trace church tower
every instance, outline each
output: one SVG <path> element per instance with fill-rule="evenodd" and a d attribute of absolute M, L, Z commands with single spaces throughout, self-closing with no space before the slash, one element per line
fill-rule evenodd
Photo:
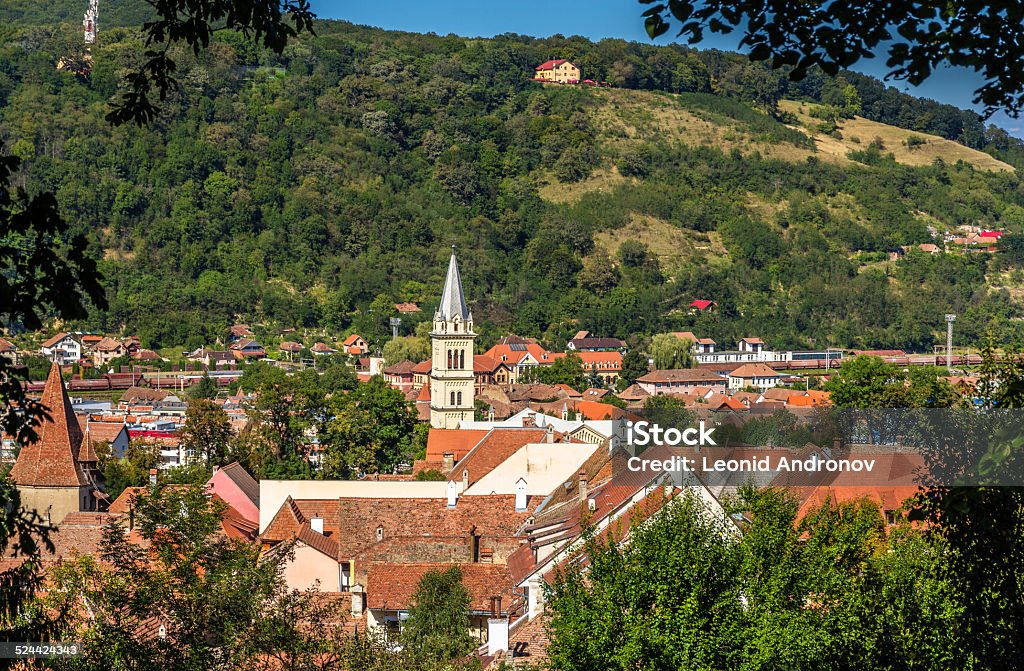
<path fill-rule="evenodd" d="M 36 430 L 38 439 L 34 442 L 23 446 L 9 475 L 19 490 L 23 507 L 34 511 L 51 524 L 59 524 L 68 513 L 97 511 L 101 506 L 102 490 L 97 478 L 95 449 L 83 434 L 62 381 L 60 365 L 53 363 L 40 401 L 49 415 Z"/>
<path fill-rule="evenodd" d="M 440 304 L 434 316 L 431 336 L 432 362 L 430 380 L 430 419 L 432 429 L 456 429 L 461 422 L 474 420 L 474 394 L 475 382 L 473 369 L 474 339 L 472 315 L 465 301 L 460 275 L 453 246 L 448 270 Z"/>

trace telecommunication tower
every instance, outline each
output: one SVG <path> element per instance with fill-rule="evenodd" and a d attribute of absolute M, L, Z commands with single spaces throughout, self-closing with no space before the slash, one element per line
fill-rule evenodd
<path fill-rule="evenodd" d="M 89 7 L 84 16 L 83 22 L 84 40 L 86 45 L 90 45 L 95 44 L 96 39 L 96 35 L 98 31 L 98 0 L 89 0 Z"/>

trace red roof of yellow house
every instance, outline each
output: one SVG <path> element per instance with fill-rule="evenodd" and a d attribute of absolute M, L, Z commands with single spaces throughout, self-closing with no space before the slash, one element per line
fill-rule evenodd
<path fill-rule="evenodd" d="M 566 59 L 555 59 L 546 61 L 535 68 L 536 71 L 547 70 L 551 70 L 563 63 L 567 62 Z"/>
<path fill-rule="evenodd" d="M 584 366 L 591 368 L 595 367 L 599 370 L 619 370 L 622 366 L 622 354 L 618 351 L 580 351 L 575 353 L 583 362 Z"/>

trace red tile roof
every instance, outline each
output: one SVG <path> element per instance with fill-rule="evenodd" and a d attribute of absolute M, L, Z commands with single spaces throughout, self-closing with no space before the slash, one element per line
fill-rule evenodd
<path fill-rule="evenodd" d="M 593 401 L 580 400 L 575 403 L 574 409 L 584 417 L 589 420 L 604 420 L 613 418 L 618 408 L 609 404 Z"/>
<path fill-rule="evenodd" d="M 694 369 L 673 369 L 655 370 L 639 378 L 638 381 L 651 383 L 664 382 L 670 383 L 677 382 L 698 382 L 719 383 L 724 382 L 724 378 L 706 369 L 700 368 Z"/>
<path fill-rule="evenodd" d="M 702 310 L 706 309 L 714 305 L 714 301 L 710 300 L 696 299 L 691 302 L 690 306 L 697 309 Z"/>
<path fill-rule="evenodd" d="M 747 379 L 771 377 L 780 377 L 778 373 L 765 364 L 761 363 L 751 363 L 740 366 L 728 374 L 732 377 Z"/>
<path fill-rule="evenodd" d="M 497 362 L 505 363 L 510 366 L 514 366 L 524 359 L 528 354 L 540 364 L 546 364 L 554 362 L 555 356 L 539 345 L 532 342 L 517 342 L 513 343 L 500 343 L 495 345 L 484 354 Z"/>
<path fill-rule="evenodd" d="M 50 348 L 54 346 L 65 338 L 71 335 L 65 332 L 61 332 L 42 343 L 41 347 L 46 348 Z"/>
<path fill-rule="evenodd" d="M 496 428 L 486 433 L 485 437 L 463 458 L 459 459 L 449 478 L 456 481 L 461 480 L 463 471 L 468 471 L 469 483 L 471 485 L 480 480 L 526 444 L 543 442 L 546 435 L 546 428 L 516 428 Z M 556 440 L 561 439 L 561 434 L 556 434 Z"/>
<path fill-rule="evenodd" d="M 488 431 L 484 429 L 432 429 L 428 433 L 426 460 L 432 462 L 443 462 L 443 455 L 447 453 L 453 453 L 457 462 L 464 457 L 487 435 Z"/>
<path fill-rule="evenodd" d="M 504 364 L 503 363 L 491 357 L 484 355 L 474 355 L 473 362 L 474 373 L 492 373 Z"/>
<path fill-rule="evenodd" d="M 622 354 L 618 351 L 580 351 L 575 353 L 582 360 L 585 367 L 590 368 L 595 368 L 599 371 L 606 370 L 619 370 L 622 366 Z"/>
<path fill-rule="evenodd" d="M 89 482 L 77 459 L 83 436 L 63 383 L 60 366 L 55 363 L 51 368 L 40 402 L 47 410 L 49 417 L 37 430 L 38 440 L 23 447 L 9 475 L 16 484 L 24 486 L 72 487 L 87 486 Z"/>
<path fill-rule="evenodd" d="M 374 563 L 369 567 L 367 579 L 367 608 L 378 610 L 408 610 L 413 604 L 413 596 L 421 580 L 426 573 L 444 571 L 450 569 L 455 564 L 426 563 L 400 564 L 396 563 Z M 502 610 L 506 611 L 512 600 L 513 585 L 507 566 L 501 564 L 468 563 L 458 565 L 462 573 L 462 583 L 470 594 L 470 609 L 476 611 L 490 611 L 492 596 L 502 596 Z"/>
<path fill-rule="evenodd" d="M 552 70 L 557 66 L 563 63 L 567 62 L 566 59 L 557 59 L 555 60 L 550 60 L 546 61 L 535 68 L 536 71 L 547 70 Z"/>
<path fill-rule="evenodd" d="M 349 346 L 355 343 L 356 341 L 362 338 L 357 334 L 351 334 L 341 343 L 345 346 Z"/>
<path fill-rule="evenodd" d="M 415 365 L 412 361 L 405 359 L 394 364 L 384 369 L 383 373 L 387 375 L 411 375 L 414 371 Z"/>

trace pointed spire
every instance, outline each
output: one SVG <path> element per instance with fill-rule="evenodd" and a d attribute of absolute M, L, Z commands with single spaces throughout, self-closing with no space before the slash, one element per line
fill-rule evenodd
<path fill-rule="evenodd" d="M 455 253 L 455 246 L 453 245 L 449 266 L 440 304 L 434 318 L 440 320 L 450 320 L 457 316 L 462 320 L 466 321 L 472 318 L 465 300 Z"/>
<path fill-rule="evenodd" d="M 37 429 L 38 440 L 23 447 L 9 475 L 20 486 L 46 486 L 69 487 L 87 486 L 89 482 L 78 462 L 78 453 L 83 441 L 83 435 L 63 383 L 60 366 L 53 363 L 40 401 L 49 416 Z"/>

